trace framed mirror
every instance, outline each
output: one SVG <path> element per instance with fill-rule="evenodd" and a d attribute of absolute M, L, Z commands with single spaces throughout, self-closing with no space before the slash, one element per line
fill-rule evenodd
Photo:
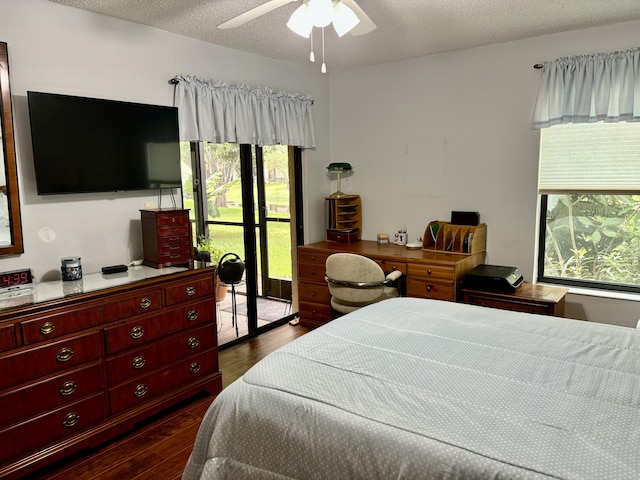
<path fill-rule="evenodd" d="M 10 90 L 8 52 L 6 43 L 0 41 L 0 110 L 1 114 L 0 121 L 0 200 L 0 255 L 12 255 L 24 253 L 23 247 L 16 159 L 13 124 L 11 94 Z"/>

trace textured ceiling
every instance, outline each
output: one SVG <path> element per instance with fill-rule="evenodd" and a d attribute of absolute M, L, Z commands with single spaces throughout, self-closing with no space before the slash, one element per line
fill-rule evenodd
<path fill-rule="evenodd" d="M 332 71 L 514 40 L 547 34 L 640 19 L 640 0 L 356 0 L 358 4 L 377 25 L 377 30 L 362 36 L 346 35 L 339 39 L 331 27 L 325 29 L 327 70 Z M 267 0 L 50 0 L 56 3 L 104 14 L 206 41 L 215 44 L 300 64 L 308 64 L 310 41 L 296 35 L 286 27 L 286 21 L 301 2 L 289 3 L 263 16 L 235 29 L 223 30 L 215 26 L 263 3 Z M 320 56 L 320 32 L 314 28 L 316 62 Z"/>

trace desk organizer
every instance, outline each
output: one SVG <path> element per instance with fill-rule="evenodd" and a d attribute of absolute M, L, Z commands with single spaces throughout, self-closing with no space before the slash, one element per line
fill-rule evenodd
<path fill-rule="evenodd" d="M 484 252 L 486 248 L 486 224 L 483 223 L 476 226 L 460 225 L 455 225 L 448 222 L 440 221 L 432 221 L 427 226 L 423 238 L 422 250 L 446 252 L 467 255 Z"/>

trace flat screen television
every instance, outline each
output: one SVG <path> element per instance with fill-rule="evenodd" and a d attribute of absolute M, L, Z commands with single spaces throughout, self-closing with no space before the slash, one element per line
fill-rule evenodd
<path fill-rule="evenodd" d="M 181 187 L 180 155 L 177 108 L 170 107 L 29 91 L 28 100 L 37 190 L 39 195 L 140 190 Z"/>

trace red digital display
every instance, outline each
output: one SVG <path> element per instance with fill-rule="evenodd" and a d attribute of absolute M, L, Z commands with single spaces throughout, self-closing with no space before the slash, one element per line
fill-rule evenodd
<path fill-rule="evenodd" d="M 19 270 L 8 272 L 4 272 L 0 273 L 0 288 L 4 288 L 28 284 L 32 282 L 32 278 L 30 269 L 25 269 L 23 270 Z"/>

